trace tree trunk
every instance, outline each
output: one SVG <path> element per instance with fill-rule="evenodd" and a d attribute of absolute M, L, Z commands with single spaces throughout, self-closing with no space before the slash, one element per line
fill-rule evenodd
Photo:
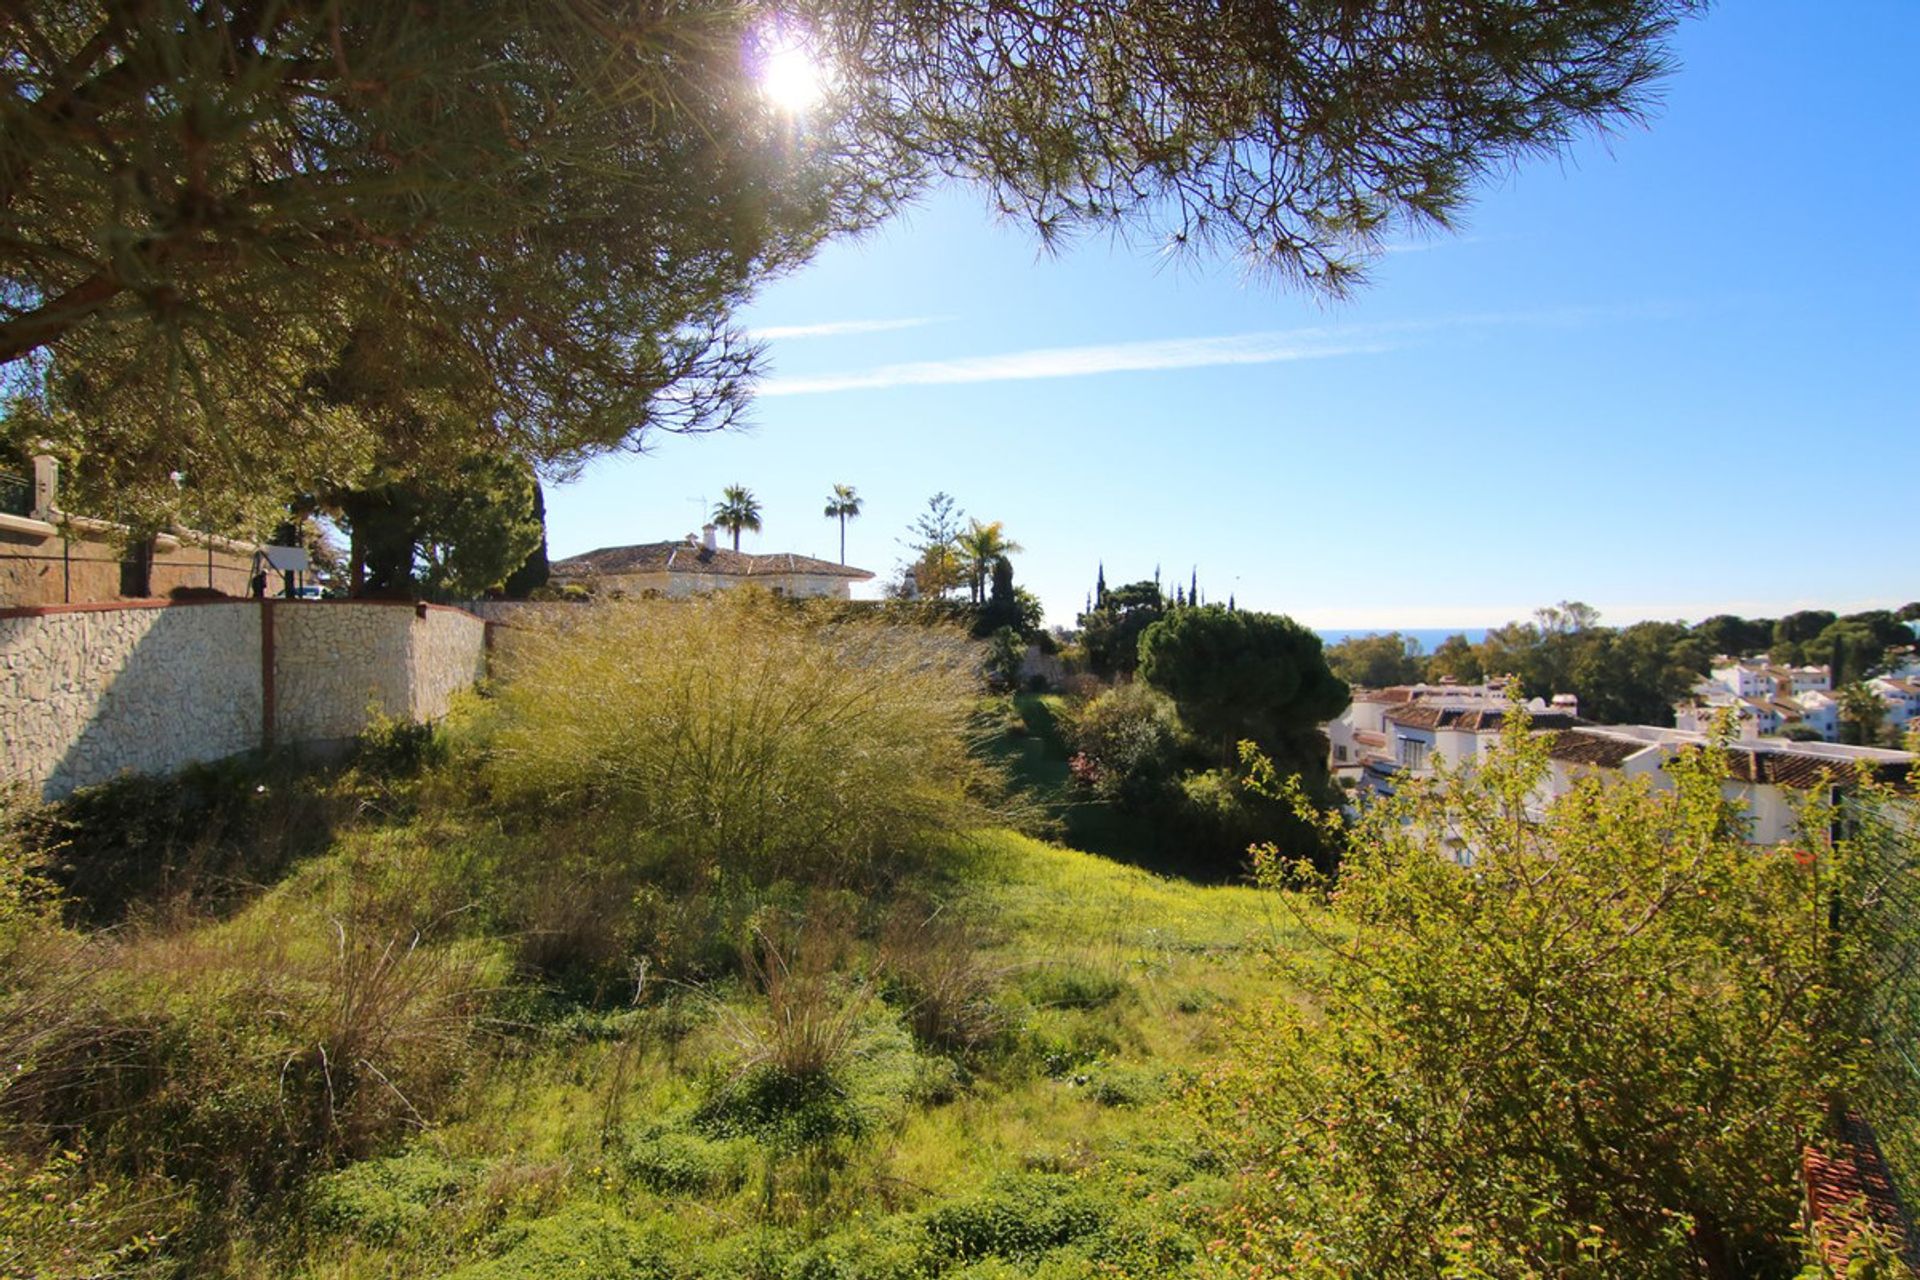
<path fill-rule="evenodd" d="M 358 600 L 365 594 L 365 548 L 363 539 L 357 527 L 349 526 L 350 545 L 349 596 Z"/>

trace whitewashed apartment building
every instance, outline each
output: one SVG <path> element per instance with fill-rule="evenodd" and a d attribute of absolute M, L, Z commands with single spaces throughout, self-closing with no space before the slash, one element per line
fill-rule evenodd
<path fill-rule="evenodd" d="M 1839 737 L 1838 702 L 1832 695 L 1831 669 L 1826 666 L 1778 666 L 1766 661 L 1722 658 L 1710 670 L 1709 676 L 1694 687 L 1691 699 L 1675 706 L 1676 728 L 1693 733 L 1711 733 L 1721 715 L 1732 712 L 1736 736 L 1744 740 L 1771 737 L 1792 724 L 1803 724 L 1831 743 Z"/>

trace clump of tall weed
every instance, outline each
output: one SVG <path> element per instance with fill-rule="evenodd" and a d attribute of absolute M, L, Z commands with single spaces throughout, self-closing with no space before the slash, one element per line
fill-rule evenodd
<path fill-rule="evenodd" d="M 46 1006 L 51 992 L 61 995 L 63 1016 L 9 1062 L 13 1084 L 0 1099 L 0 1120 L 55 1142 L 89 1147 L 101 1165 L 124 1175 L 164 1177 L 193 1186 L 216 1215 L 277 1196 L 309 1170 L 364 1156 L 403 1133 L 423 1127 L 452 1095 L 474 1053 L 488 991 L 482 957 L 462 944 L 433 941 L 431 922 L 408 923 L 397 906 L 351 884 L 338 901 L 289 905 L 221 925 L 128 932 L 119 938 L 96 938 L 68 960 L 16 978 L 5 993 L 10 1009 Z"/>
<path fill-rule="evenodd" d="M 876 965 L 886 978 L 889 998 L 902 1006 L 906 1021 L 919 1043 L 944 1053 L 973 1052 L 1000 1036 L 1006 1027 L 1005 1011 L 995 997 L 1009 969 L 989 963 L 984 956 L 984 942 L 976 930 L 951 913 L 911 897 L 898 903 L 882 924 L 876 947 Z"/>
<path fill-rule="evenodd" d="M 429 1114 L 450 1094 L 466 1066 L 484 993 L 471 960 L 450 947 L 428 946 L 421 931 L 349 931 L 349 925 L 336 921 L 333 953 L 308 1016 L 308 1042 L 291 1049 L 283 1062 L 279 1085 L 293 1137 L 326 1161 L 363 1156 L 398 1131 L 426 1126 Z"/>
<path fill-rule="evenodd" d="M 726 865 L 760 876 L 817 879 L 863 871 L 937 833 L 977 822 L 989 768 L 972 750 L 972 715 L 979 686 L 977 654 L 958 629 L 830 618 L 743 592 L 690 601 L 623 605 L 598 611 L 592 621 L 517 648 L 479 732 L 484 780 L 506 804 L 549 814 L 593 809 L 643 829 L 695 865 Z"/>
<path fill-rule="evenodd" d="M 830 1079 L 857 1037 L 864 1012 L 875 994 L 866 982 L 842 979 L 838 969 L 848 952 L 852 936 L 851 918 L 844 906 L 823 894 L 815 897 L 804 916 L 773 916 L 756 925 L 742 954 L 743 969 L 764 1003 L 754 1014 L 742 1015 L 722 1006 L 723 1024 L 738 1051 L 735 1074 L 741 1077 L 764 1074 L 796 1083 Z"/>
<path fill-rule="evenodd" d="M 635 899 L 642 889 L 634 868 L 609 860 L 587 858 L 568 852 L 522 869 L 526 873 L 516 877 L 518 891 L 510 916 L 518 958 L 528 970 L 570 994 L 594 1000 L 621 988 L 639 994 L 634 965 L 643 913 Z"/>

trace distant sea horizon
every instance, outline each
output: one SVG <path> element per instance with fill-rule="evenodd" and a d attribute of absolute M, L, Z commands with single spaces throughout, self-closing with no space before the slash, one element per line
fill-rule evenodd
<path fill-rule="evenodd" d="M 1386 634 L 1396 630 L 1403 636 L 1415 639 L 1419 642 L 1423 653 L 1430 653 L 1447 638 L 1456 635 L 1464 635 L 1469 642 L 1477 644 L 1485 638 L 1488 627 L 1456 627 L 1452 628 L 1381 628 L 1315 629 L 1324 644 L 1330 646 L 1350 638 Z"/>

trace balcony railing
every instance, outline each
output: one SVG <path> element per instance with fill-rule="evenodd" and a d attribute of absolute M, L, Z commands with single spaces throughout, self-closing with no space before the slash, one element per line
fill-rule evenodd
<path fill-rule="evenodd" d="M 31 515 L 34 508 L 33 481 L 28 477 L 7 473 L 0 473 L 0 513 L 24 517 Z"/>

